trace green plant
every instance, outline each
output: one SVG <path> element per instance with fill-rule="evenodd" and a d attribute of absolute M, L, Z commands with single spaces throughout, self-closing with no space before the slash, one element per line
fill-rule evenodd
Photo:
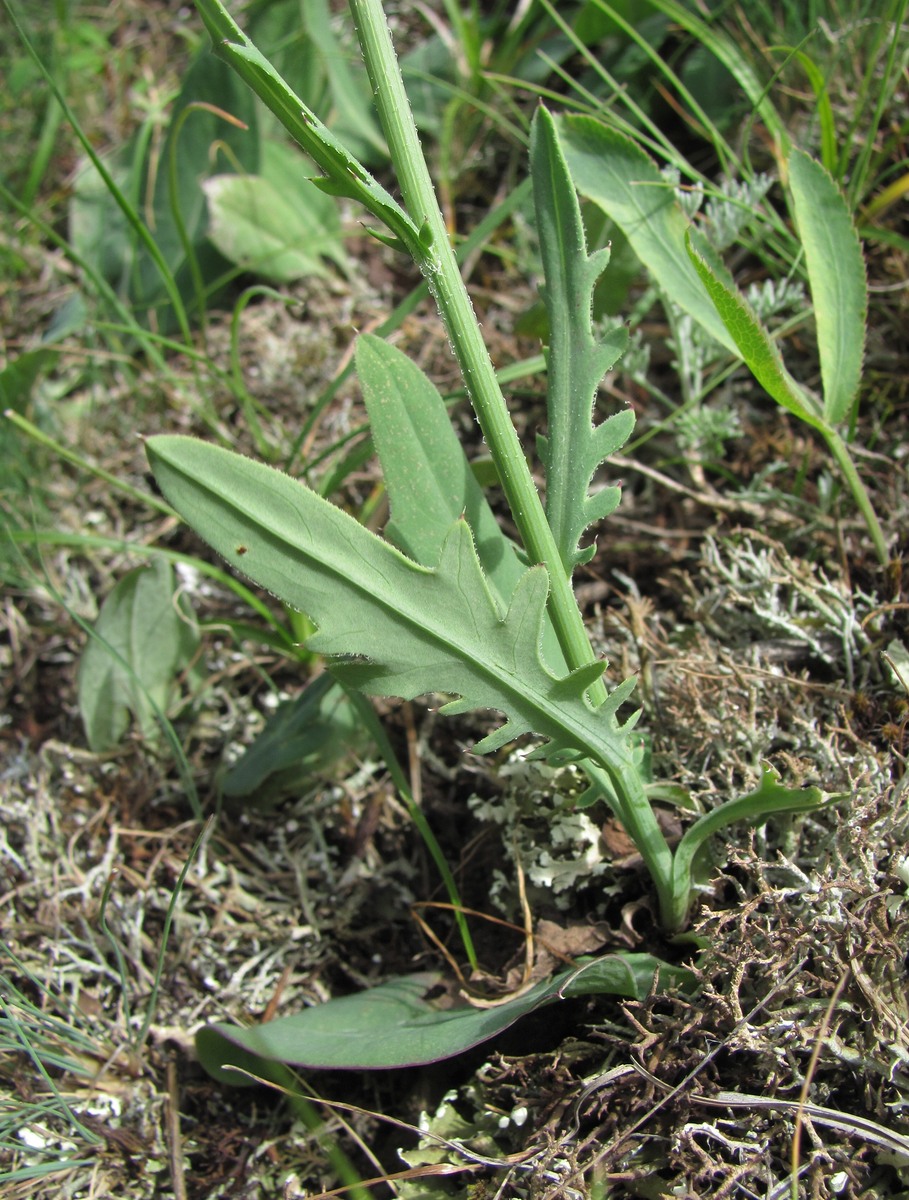
<path fill-rule="evenodd" d="M 8 1185 L 90 1166 L 103 1138 L 90 1128 L 91 1114 L 56 1082 L 63 1076 L 89 1089 L 100 1063 L 114 1056 L 113 1041 L 96 1027 L 70 1002 L 33 975 L 5 945 L 0 945 L 3 960 L 0 966 L 0 1051 L 4 1092 L 0 1105 L 0 1178 Z M 25 1060 L 42 1084 L 27 1103 L 17 1092 L 16 1079 Z"/>
<path fill-rule="evenodd" d="M 821 397 L 795 379 L 784 364 L 775 339 L 750 302 L 740 292 L 713 245 L 691 225 L 671 185 L 651 159 L 633 141 L 588 117 L 567 117 L 563 126 L 566 157 L 576 185 L 614 220 L 672 305 L 684 311 L 720 346 L 740 358 L 774 401 L 820 433 L 838 466 L 867 525 L 879 561 L 886 567 L 890 557 L 884 534 L 849 448 L 848 439 L 854 424 L 864 353 L 867 295 L 864 261 L 856 229 L 844 198 L 825 168 L 804 152 L 793 148 L 785 159 L 792 213 L 806 263 L 816 326 L 822 384 Z"/>
<path fill-rule="evenodd" d="M 85 282 L 103 282 L 99 297 L 110 307 L 110 292 L 137 322 L 137 338 L 145 349 L 144 329 L 177 330 L 188 347 L 192 345 L 190 318 L 204 325 L 208 308 L 240 270 L 253 270 L 269 279 L 286 280 L 321 271 L 320 255 L 343 262 L 337 213 L 309 189 L 287 187 L 288 177 L 302 168 L 298 155 L 289 164 L 272 123 L 229 69 L 206 51 L 193 57 L 175 92 L 147 102 L 145 119 L 129 141 L 103 156 L 97 151 L 65 94 L 72 72 L 57 52 L 44 57 L 35 46 L 13 4 L 3 3 L 26 54 L 20 64 L 41 77 L 50 95 L 47 121 L 54 132 L 64 116 L 85 152 L 68 203 L 68 243 L 75 261 L 90 268 Z M 313 103 L 328 99 L 337 113 L 337 123 L 364 154 L 381 157 L 385 152 L 368 107 L 368 93 L 353 84 L 345 59 L 331 33 L 324 0 L 306 0 L 300 28 L 300 6 L 290 3 L 268 6 L 253 24 L 278 61 L 290 63 Z M 34 219 L 34 195 L 40 178 L 33 169 L 20 197 L 5 190 L 7 200 Z M 237 174 L 216 173 L 220 161 Z"/>
<path fill-rule="evenodd" d="M 156 436 L 146 443 L 150 462 L 165 496 L 198 532 L 236 568 L 314 620 L 318 631 L 308 643 L 348 688 L 405 698 L 446 692 L 445 714 L 492 708 L 504 714 L 504 723 L 475 747 L 484 753 L 531 732 L 544 739 L 537 756 L 580 764 L 590 783 L 578 805 L 606 801 L 635 842 L 654 880 L 662 926 L 671 933 L 684 928 L 692 898 L 695 858 L 710 836 L 733 821 L 765 821 L 770 814 L 816 808 L 828 798 L 817 788 L 787 789 L 767 767 L 757 788 L 698 818 L 672 852 L 651 809 L 640 747 L 633 731 L 637 715 L 619 716 L 635 685 L 631 678 L 608 694 L 572 588 L 573 569 L 593 552 L 581 543 L 587 529 L 617 507 L 618 488 L 591 486 L 602 462 L 622 445 L 634 423 L 624 410 L 593 425 L 592 414 L 597 385 L 625 348 L 624 332 L 597 333 L 591 317 L 592 290 L 608 263 L 608 250 L 588 254 L 578 201 L 551 115 L 541 108 L 531 131 L 531 171 L 545 279 L 543 293 L 549 320 L 547 434 L 538 445 L 546 475 L 546 506 L 537 491 L 456 264 L 415 131 L 379 0 L 352 0 L 351 6 L 402 197 L 399 204 L 299 99 L 215 0 L 199 0 L 198 7 L 219 52 L 258 93 L 322 170 L 321 189 L 356 200 L 384 227 L 375 235 L 413 256 L 435 297 L 523 546 L 519 550 L 502 533 L 451 428 L 443 402 L 429 380 L 399 352 L 375 336 L 359 338 L 356 363 L 389 493 L 392 517 L 385 541 L 299 481 L 219 447 L 183 437 Z M 474 1032 L 449 1039 L 451 1019 L 421 1004 L 414 1019 L 412 987 L 402 985 L 404 1013 L 382 993 L 373 1000 L 389 1027 L 416 1019 L 425 1036 L 422 1062 L 473 1045 Z M 631 961 L 622 972 L 589 968 L 598 989 L 637 993 Z M 216 1027 L 218 1054 L 228 1039 L 262 1051 L 258 1034 L 245 1039 Z M 544 996 L 553 1000 L 568 984 L 559 979 Z M 636 964 L 652 979 L 657 963 Z M 270 1056 L 295 1061 L 284 1046 Z M 337 1065 L 360 1065 L 354 1053 Z M 520 1015 L 504 1004 L 498 1016 Z"/>
<path fill-rule="evenodd" d="M 170 707 L 179 674 L 188 669 L 198 649 L 198 627 L 186 596 L 175 599 L 173 573 L 169 564 L 159 559 L 150 566 L 137 568 L 125 575 L 106 599 L 80 662 L 78 678 L 79 703 L 89 745 L 94 752 L 105 752 L 120 743 L 131 713 L 142 736 L 154 741 L 158 731 L 157 722 Z"/>
<path fill-rule="evenodd" d="M 860 236 L 871 239 L 884 235 L 868 221 L 905 189 L 901 178 L 875 197 L 882 178 L 891 175 L 892 141 L 883 132 L 889 107 L 896 121 L 901 112 L 895 101 L 908 50 L 899 35 L 907 0 L 895 0 L 870 21 L 858 5 L 841 17 L 843 28 L 835 39 L 812 15 L 757 6 L 736 40 L 729 23 L 693 12 L 675 0 L 653 0 L 653 6 L 693 40 L 681 62 L 670 62 L 645 28 L 633 26 L 609 0 L 594 0 L 596 8 L 635 42 L 691 131 L 707 144 L 723 175 L 719 186 L 703 174 L 636 96 L 616 88 L 615 78 L 555 10 L 549 10 L 590 69 L 592 80 L 586 89 L 566 77 L 567 86 L 589 115 L 563 117 L 559 129 L 569 168 L 580 193 L 599 207 L 644 267 L 669 319 L 679 363 L 684 404 L 697 406 L 737 360 L 746 366 L 769 396 L 822 437 L 867 526 L 876 555 L 884 567 L 890 562 L 886 539 L 855 462 L 854 441 L 865 345 L 868 296 Z M 804 278 L 810 291 L 810 307 L 793 294 L 783 329 L 766 322 L 752 296 L 743 296 L 721 256 L 733 248 L 737 263 L 757 267 L 767 287 L 780 292 Z M 786 89 L 772 87 L 778 75 L 801 84 L 806 79 L 817 101 L 816 118 L 797 140 L 819 146 L 820 162 L 794 146 L 778 98 Z M 785 334 L 814 320 L 821 380 L 820 394 L 788 370 L 779 349 Z M 783 189 L 788 221 L 766 196 L 774 181 L 767 169 L 775 164 Z M 694 357 L 710 364 L 693 387 L 685 369 Z M 740 148 L 730 140 L 729 109 L 745 127 Z M 832 105 L 839 75 L 843 92 L 855 92 L 854 103 Z M 725 112 L 703 85 L 705 77 L 726 99 Z"/>

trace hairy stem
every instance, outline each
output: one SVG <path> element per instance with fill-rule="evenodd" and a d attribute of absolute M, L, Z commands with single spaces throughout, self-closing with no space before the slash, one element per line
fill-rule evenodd
<path fill-rule="evenodd" d="M 421 231 L 417 259 L 438 305 L 482 431 L 498 470 L 500 480 L 524 546 L 533 562 L 546 565 L 550 578 L 550 611 L 558 638 L 570 670 L 591 663 L 595 657 L 573 592 L 495 374 L 465 284 L 462 280 L 421 148 L 380 0 L 349 0 L 380 116 L 407 212 Z M 607 693 L 599 681 L 590 687 L 592 702 L 601 703 Z"/>

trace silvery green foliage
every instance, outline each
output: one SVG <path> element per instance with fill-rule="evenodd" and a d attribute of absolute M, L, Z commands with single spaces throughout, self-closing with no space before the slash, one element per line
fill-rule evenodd
<path fill-rule="evenodd" d="M 804 285 L 800 281 L 793 279 L 776 280 L 768 279 L 750 284 L 745 290 L 745 296 L 759 318 L 767 323 L 771 318 L 791 315 L 803 309 L 807 303 Z"/>
<path fill-rule="evenodd" d="M 667 344 L 674 352 L 673 364 L 679 374 L 682 395 L 686 397 L 701 397 L 707 389 L 707 378 L 711 368 L 725 356 L 725 351 L 693 317 L 667 298 L 665 304 L 672 317 L 670 324 L 673 334 L 667 340 Z"/>
<path fill-rule="evenodd" d="M 756 545 L 748 538 L 741 543 L 728 542 L 721 545 L 711 538 L 706 538 L 703 552 L 705 560 L 720 582 L 709 601 L 713 609 L 723 607 L 751 613 L 750 622 L 756 635 L 790 638 L 827 666 L 850 688 L 856 684 L 856 664 L 867 656 L 871 643 L 868 631 L 862 625 L 862 598 L 851 593 L 843 582 L 829 578 L 820 568 L 793 560 L 781 547 Z M 865 598 L 869 612 L 876 602 Z"/>
<path fill-rule="evenodd" d="M 676 200 L 687 217 L 693 220 L 702 207 L 705 194 L 703 184 L 699 181 L 692 185 L 681 186 L 681 175 L 679 169 L 670 163 L 661 168 L 660 173 L 669 187 L 673 189 Z"/>
<path fill-rule="evenodd" d="M 467 803 L 478 818 L 499 825 L 503 831 L 502 841 L 511 864 L 508 870 L 495 870 L 489 894 L 499 909 L 513 918 L 517 912 L 517 859 L 529 885 L 549 891 L 557 908 L 566 909 L 575 901 L 577 889 L 601 879 L 611 867 L 605 854 L 599 827 L 587 812 L 575 809 L 574 803 L 584 790 L 585 782 L 577 768 L 571 765 L 560 767 L 527 758 L 525 753 L 517 751 L 498 770 L 498 779 L 506 786 L 491 799 L 474 795 Z"/>
<path fill-rule="evenodd" d="M 740 240 L 743 230 L 761 216 L 759 209 L 774 180 L 768 175 L 762 173 L 747 181 L 726 179 L 719 184 L 718 193 L 708 199 L 704 209 L 706 234 L 715 248 L 720 251 L 725 250 Z"/>
<path fill-rule="evenodd" d="M 622 374 L 635 381 L 640 382 L 646 379 L 651 360 L 651 345 L 645 340 L 641 328 L 635 328 L 630 332 L 628 346 L 620 363 L 620 370 Z"/>
<path fill-rule="evenodd" d="M 719 404 L 706 403 L 692 407 L 680 413 L 675 423 L 675 430 L 680 443 L 685 449 L 696 452 L 699 459 L 718 459 L 723 456 L 726 442 L 736 439 L 742 435 L 741 419 L 736 408 L 721 400 Z"/>

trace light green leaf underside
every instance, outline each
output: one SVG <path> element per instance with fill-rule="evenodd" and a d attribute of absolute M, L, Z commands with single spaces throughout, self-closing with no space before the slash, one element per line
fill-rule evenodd
<path fill-rule="evenodd" d="M 385 534 L 415 562 L 428 567 L 437 564 L 442 545 L 454 522 L 463 516 L 471 527 L 483 568 L 499 595 L 507 602 L 525 569 L 499 526 L 472 471 L 451 422 L 444 401 L 431 381 L 406 355 L 376 336 L 364 334 L 357 341 L 356 366 L 389 498 L 391 515 Z"/>
<path fill-rule="evenodd" d="M 284 195 L 268 180 L 260 176 L 220 175 L 206 180 L 202 185 L 208 201 L 210 217 L 209 237 L 224 256 L 244 269 L 276 282 L 289 282 L 311 275 L 326 275 L 322 258 L 331 258 L 343 266 L 344 256 L 335 207 L 310 183 L 306 191 Z"/>
<path fill-rule="evenodd" d="M 837 425 L 848 419 L 861 381 L 867 309 L 867 285 L 863 252 L 856 228 L 842 192 L 823 166 L 805 153 L 796 149 L 789 158 L 789 173 L 794 215 L 805 256 L 817 332 L 823 389 L 824 414 L 828 424 Z"/>
<path fill-rule="evenodd" d="M 620 500 L 620 489 L 610 486 L 590 495 L 591 480 L 599 465 L 626 441 L 634 425 L 634 414 L 629 410 L 612 415 L 596 427 L 592 423 L 593 406 L 599 384 L 627 347 L 627 330 L 618 328 L 601 339 L 595 335 L 592 322 L 593 289 L 610 260 L 607 249 L 588 256 L 578 200 L 557 137 L 552 116 L 544 109 L 537 110 L 531 134 L 531 166 L 535 206 L 545 281 L 542 292 L 548 315 L 550 333 L 547 378 L 548 436 L 540 441 L 546 473 L 546 514 L 567 572 L 592 556 L 593 546 L 582 552 L 578 542 L 586 529 L 614 511 Z"/>
<path fill-rule="evenodd" d="M 588 117 L 561 117 L 558 122 L 559 137 L 576 190 L 601 208 L 619 227 L 661 291 L 692 316 L 715 340 L 737 356 L 737 345 L 714 308 L 685 252 L 685 234 L 689 223 L 654 161 L 630 139 Z"/>
<path fill-rule="evenodd" d="M 149 458 L 162 492 L 193 528 L 238 569 L 291 606 L 308 614 L 319 628 L 309 647 L 334 659 L 333 670 L 344 681 L 368 693 L 409 698 L 435 691 L 457 696 L 442 711 L 453 713 L 485 708 L 502 712 L 506 722 L 477 745 L 480 752 L 495 749 L 522 733 L 533 732 L 551 740 L 554 749 L 571 749 L 616 773 L 630 770 L 631 752 L 615 711 L 634 685 L 629 679 L 595 710 L 584 693 L 602 673 L 603 663 L 592 663 L 560 679 L 542 663 L 540 647 L 548 588 L 548 573 L 540 566 L 524 572 L 504 616 L 484 579 L 467 523 L 458 521 L 445 540 L 436 569 L 422 568 L 304 485 L 268 467 L 221 448 L 183 437 L 154 437 L 147 444 Z"/>
<path fill-rule="evenodd" d="M 267 1062 L 319 1069 L 385 1069 L 428 1064 L 457 1055 L 497 1035 L 529 1012 L 557 1000 L 592 994 L 612 994 L 640 1000 L 647 996 L 658 970 L 662 987 L 691 985 L 693 973 L 661 962 L 648 954 L 623 954 L 604 957 L 543 982 L 524 995 L 492 1008 L 438 1009 L 422 998 L 440 976 L 428 972 L 396 979 L 366 991 L 311 1007 L 297 1014 L 246 1029 L 219 1023 L 202 1029 L 197 1036 L 197 1051 L 206 1070 L 220 1081 L 243 1085 L 253 1082 L 238 1072 L 225 1069 L 230 1064 L 255 1074 L 268 1073 Z"/>

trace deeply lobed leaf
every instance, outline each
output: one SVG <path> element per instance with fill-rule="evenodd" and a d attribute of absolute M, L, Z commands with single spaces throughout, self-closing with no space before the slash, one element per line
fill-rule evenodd
<path fill-rule="evenodd" d="M 370 693 L 410 698 L 435 691 L 456 696 L 442 711 L 499 710 L 506 722 L 478 745 L 479 752 L 491 750 L 524 733 L 542 734 L 557 749 L 574 750 L 622 778 L 633 769 L 626 729 L 617 721 L 616 710 L 629 691 L 624 686 L 595 710 L 585 692 L 602 673 L 603 663 L 592 663 L 562 678 L 552 673 L 542 661 L 540 649 L 548 587 L 547 571 L 539 566 L 524 572 L 503 615 L 483 575 L 468 525 L 462 520 L 452 525 L 435 569 L 421 567 L 304 485 L 275 470 L 221 448 L 185 437 L 154 437 L 147 444 L 149 458 L 161 489 L 176 509 L 228 561 L 286 603 L 307 613 L 319 628 L 309 647 L 332 658 L 334 670 L 344 681 Z"/>
<path fill-rule="evenodd" d="M 630 435 L 635 419 L 632 410 L 616 413 L 597 426 L 592 425 L 593 406 L 599 384 L 627 347 L 627 331 L 621 327 L 600 338 L 594 332 L 592 317 L 593 289 L 609 261 L 608 249 L 588 255 L 578 199 L 549 113 L 541 107 L 536 114 L 531 135 L 531 169 L 545 283 L 542 292 L 549 319 L 549 348 L 547 378 L 548 436 L 539 440 L 546 471 L 546 514 L 567 573 L 592 556 L 593 547 L 581 551 L 578 544 L 586 528 L 613 512 L 621 497 L 617 486 L 589 495 L 593 475 L 605 458 L 617 451 Z"/>

